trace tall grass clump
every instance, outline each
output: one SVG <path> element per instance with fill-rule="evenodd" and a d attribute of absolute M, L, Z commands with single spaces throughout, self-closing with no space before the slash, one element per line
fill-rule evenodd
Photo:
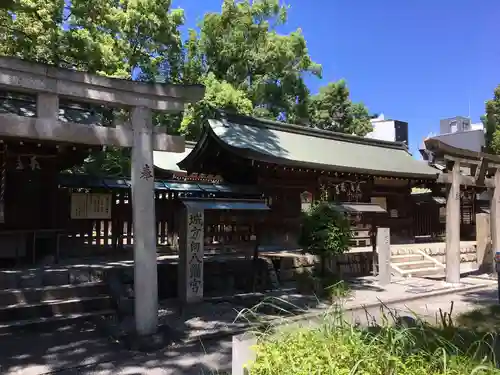
<path fill-rule="evenodd" d="M 385 310 L 381 312 L 382 317 L 363 326 L 349 324 L 342 318 L 341 312 L 337 309 L 323 316 L 315 326 L 303 327 L 289 327 L 289 329 L 275 329 L 260 336 L 256 348 L 257 359 L 249 368 L 249 375 L 307 375 L 311 374 L 352 375 L 356 374 L 371 375 L 394 375 L 398 374 L 413 375 L 473 375 L 500 374 L 500 370 L 496 369 L 495 347 L 496 339 L 490 335 L 486 336 L 457 328 L 446 319 L 444 324 L 432 325 L 418 319 L 402 319 Z"/>

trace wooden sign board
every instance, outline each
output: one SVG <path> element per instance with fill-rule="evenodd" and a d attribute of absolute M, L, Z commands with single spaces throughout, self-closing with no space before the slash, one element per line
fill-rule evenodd
<path fill-rule="evenodd" d="M 89 219 L 104 220 L 111 219 L 111 214 L 112 194 L 100 193 L 71 193 L 71 219 Z"/>

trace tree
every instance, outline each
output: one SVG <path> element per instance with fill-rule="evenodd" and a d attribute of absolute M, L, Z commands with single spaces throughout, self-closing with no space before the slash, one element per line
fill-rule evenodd
<path fill-rule="evenodd" d="M 486 132 L 486 143 L 488 151 L 495 154 L 500 154 L 500 84 L 494 91 L 494 98 L 486 102 L 486 115 L 482 119 L 485 126 Z"/>
<path fill-rule="evenodd" d="M 327 106 L 343 109 L 345 118 L 336 130 L 361 134 L 366 133 L 366 109 L 360 104 L 351 104 L 345 83 L 336 96 L 321 98 L 321 94 L 310 101 L 310 94 L 304 80 L 307 75 L 321 76 L 321 66 L 312 61 L 300 29 L 285 35 L 278 33 L 277 28 L 287 22 L 287 7 L 282 5 L 279 0 L 223 0 L 220 13 L 206 13 L 199 26 L 199 32 L 190 31 L 187 40 L 182 42 L 179 30 L 184 21 L 184 12 L 179 9 L 170 11 L 172 0 L 13 0 L 11 6 L 0 9 L 0 54 L 20 57 L 26 59 L 108 76 L 147 81 L 206 85 L 206 96 L 200 103 L 187 106 L 185 114 L 154 114 L 154 124 L 166 126 L 170 134 L 185 134 L 190 139 L 196 139 L 200 132 L 201 124 L 216 108 L 294 123 L 311 123 L 317 127 L 329 128 L 333 122 L 328 120 Z M 106 152 L 92 155 L 79 170 L 99 174 L 127 174 L 129 169 L 129 150 L 107 148 Z"/>
<path fill-rule="evenodd" d="M 300 30 L 284 35 L 277 34 L 276 27 L 285 23 L 287 19 L 287 8 L 277 0 L 265 0 L 245 1 L 223 0 L 221 13 L 207 13 L 199 25 L 200 30 L 199 34 L 193 31 L 185 45 L 184 81 L 192 83 L 205 81 L 210 73 L 214 77 L 209 79 L 210 84 L 217 81 L 225 85 L 225 90 L 230 90 L 228 84 L 240 98 L 244 96 L 251 101 L 254 115 L 293 122 L 301 118 L 307 117 L 307 101 L 309 93 L 303 78 L 307 74 L 320 75 L 321 67 L 312 61 L 308 53 L 305 40 Z M 235 96 L 222 94 L 215 102 L 212 94 L 207 87 L 207 96 L 212 96 L 212 100 L 206 97 L 205 104 L 217 102 L 218 105 L 226 106 L 221 100 Z M 199 123 L 198 119 L 192 118 L 192 113 L 188 113 L 190 124 Z M 228 101 L 227 106 L 238 108 Z M 249 109 L 246 104 L 241 108 Z"/>
<path fill-rule="evenodd" d="M 309 103 L 309 125 L 318 128 L 338 132 L 363 136 L 373 130 L 370 120 L 371 117 L 366 107 L 361 103 L 353 103 L 350 99 L 349 91 L 344 80 L 332 83 L 320 88 L 319 93 L 311 97 Z"/>
<path fill-rule="evenodd" d="M 70 1 L 58 0 L 16 0 L 11 9 L 0 9 L 0 18 L 3 22 L 0 27 L 5 42 L 0 47 L 0 53 L 40 62 L 123 78 L 131 78 L 134 71 L 138 68 L 147 75 L 154 75 L 160 65 L 164 68 L 162 73 L 169 72 L 169 77 L 177 77 L 180 62 L 178 57 L 182 44 L 178 28 L 184 22 L 184 14 L 182 10 L 169 11 L 171 4 L 171 0 L 142 0 L 138 1 L 124 0 L 119 2 L 112 0 L 74 0 Z"/>
<path fill-rule="evenodd" d="M 19 57 L 25 59 L 108 76 L 131 79 L 137 72 L 140 80 L 153 81 L 160 74 L 167 82 L 180 82 L 182 75 L 182 43 L 178 27 L 184 23 L 184 13 L 179 8 L 170 12 L 171 0 L 43 0 L 15 0 L 9 8 L 0 9 L 0 54 Z M 106 152 L 102 152 L 91 155 L 82 168 L 76 170 L 96 174 L 129 174 L 129 150 L 109 148 Z M 181 118 L 157 115 L 156 120 L 164 122 L 173 121 L 177 131 Z"/>
<path fill-rule="evenodd" d="M 251 115 L 253 110 L 252 103 L 244 91 L 236 89 L 230 84 L 225 81 L 219 81 L 213 73 L 209 73 L 202 81 L 206 90 L 204 98 L 200 102 L 193 104 L 187 106 L 181 125 L 181 132 L 191 139 L 197 139 L 200 134 L 200 124 L 213 115 L 215 109 L 221 109 L 245 115 Z"/>

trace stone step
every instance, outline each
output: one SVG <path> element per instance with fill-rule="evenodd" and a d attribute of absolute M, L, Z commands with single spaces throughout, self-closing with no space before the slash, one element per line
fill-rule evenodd
<path fill-rule="evenodd" d="M 421 260 L 419 261 L 415 261 L 400 263 L 395 264 L 400 270 L 404 271 L 409 270 L 420 269 L 433 268 L 437 267 L 436 263 L 433 262 L 429 260 Z"/>
<path fill-rule="evenodd" d="M 0 290 L 5 289 L 39 288 L 47 286 L 59 286 L 71 284 L 78 284 L 98 281 L 102 281 L 102 272 L 90 267 L 74 267 L 50 266 L 30 269 L 14 270 L 0 270 Z"/>
<path fill-rule="evenodd" d="M 402 276 L 407 277 L 421 277 L 434 275 L 439 274 L 444 272 L 444 269 L 440 267 L 436 266 L 434 267 L 424 268 L 420 268 L 405 270 L 402 272 Z"/>
<path fill-rule="evenodd" d="M 103 316 L 114 315 L 117 311 L 110 309 L 104 310 L 90 312 L 61 315 L 56 315 L 49 317 L 41 317 L 33 319 L 18 320 L 16 321 L 0 323 L 0 337 L 3 335 L 8 335 L 26 332 L 44 332 L 65 331 L 71 331 L 76 329 L 80 332 L 83 324 L 96 321 Z"/>
<path fill-rule="evenodd" d="M 112 299 L 108 296 L 99 296 L 95 297 L 88 297 L 60 300 L 52 300 L 34 303 L 20 303 L 13 305 L 5 306 L 0 309 L 0 322 L 5 323 L 26 320 L 34 320 L 42 318 L 49 318 L 57 316 L 68 316 L 76 314 L 88 313 L 112 309 Z"/>
<path fill-rule="evenodd" d="M 403 255 L 410 255 L 415 253 L 415 250 L 411 248 L 400 248 L 394 249 L 396 248 L 391 248 L 391 252 L 392 256 Z"/>
<path fill-rule="evenodd" d="M 0 308 L 21 303 L 32 304 L 47 301 L 102 296 L 108 294 L 107 285 L 101 282 L 95 282 L 93 283 L 89 283 L 74 285 L 70 285 L 52 286 L 40 288 L 8 289 L 4 290 L 0 290 Z"/>
<path fill-rule="evenodd" d="M 399 255 L 392 255 L 391 258 L 391 263 L 397 264 L 411 262 L 420 261 L 424 260 L 424 256 L 420 254 L 403 254 Z"/>

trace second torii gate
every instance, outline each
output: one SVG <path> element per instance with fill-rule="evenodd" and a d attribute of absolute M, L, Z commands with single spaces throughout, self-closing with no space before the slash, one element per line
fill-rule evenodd
<path fill-rule="evenodd" d="M 484 153 L 480 153 L 450 146 L 437 139 L 427 139 L 425 143 L 426 149 L 432 153 L 435 161 L 445 162 L 446 170 L 438 175 L 437 182 L 448 185 L 446 209 L 446 282 L 451 283 L 460 283 L 460 186 L 477 187 L 481 189 L 493 189 L 490 205 L 490 215 L 491 237 L 493 253 L 500 250 L 500 156 Z"/>

